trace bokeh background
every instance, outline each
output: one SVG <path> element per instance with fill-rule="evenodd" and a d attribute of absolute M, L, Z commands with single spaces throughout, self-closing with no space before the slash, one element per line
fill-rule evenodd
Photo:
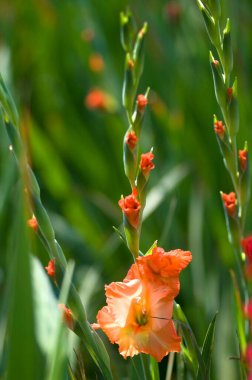
<path fill-rule="evenodd" d="M 139 92 L 145 92 L 147 85 L 151 87 L 150 102 L 145 116 L 142 149 L 146 151 L 154 147 L 156 169 L 151 176 L 140 250 L 146 251 L 156 239 L 167 250 L 178 248 L 191 249 L 194 261 L 181 277 L 181 291 L 177 300 L 182 306 L 201 345 L 208 325 L 215 312 L 219 310 L 213 362 L 213 379 L 237 379 L 236 360 L 232 359 L 238 352 L 235 322 L 233 318 L 233 292 L 229 271 L 235 261 L 228 241 L 219 191 L 228 192 L 232 190 L 230 179 L 225 171 L 213 131 L 212 118 L 214 113 L 221 116 L 214 96 L 212 80 L 208 59 L 210 44 L 195 0 L 162 1 L 82 0 L 25 0 L 0 0 L 0 70 L 16 101 L 26 132 L 24 137 L 30 162 L 39 180 L 43 201 L 51 217 L 57 237 L 68 257 L 76 261 L 75 281 L 88 312 L 89 320 L 94 322 L 97 310 L 105 304 L 104 284 L 122 280 L 132 262 L 131 256 L 111 226 L 121 227 L 122 217 L 117 203 L 122 193 L 126 195 L 131 191 L 123 172 L 122 153 L 122 141 L 127 125 L 121 101 L 124 61 L 124 54 L 120 44 L 119 13 L 129 5 L 139 26 L 146 20 L 149 26 L 145 47 L 145 66 Z M 235 65 L 235 71 L 238 75 L 241 124 L 238 139 L 239 148 L 247 139 L 250 149 L 252 139 L 251 116 L 252 5 L 249 0 L 224 0 L 223 13 L 231 18 Z M 114 365 L 122 379 L 126 363 L 104 338 L 114 360 Z M 35 251 L 44 265 L 48 263 L 48 257 L 38 242 Z M 248 214 L 246 230 L 251 233 L 251 205 Z M 87 358 L 87 374 L 92 372 Z M 165 359 L 160 370 L 167 364 Z"/>

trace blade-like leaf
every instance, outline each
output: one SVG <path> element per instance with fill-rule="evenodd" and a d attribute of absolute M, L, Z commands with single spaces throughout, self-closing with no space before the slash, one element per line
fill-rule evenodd
<path fill-rule="evenodd" d="M 15 222 L 12 230 L 11 241 L 12 239 L 11 249 L 8 256 L 11 257 L 9 275 L 9 280 L 11 287 L 9 297 L 11 301 L 9 311 L 8 338 L 9 346 L 7 372 L 6 380 L 16 380 L 18 375 L 19 379 L 33 380 L 37 378 L 36 374 L 38 354 L 35 338 L 34 325 L 34 318 L 32 290 L 30 261 L 28 252 L 27 235 L 27 229 L 24 218 L 24 208 L 22 196 L 23 192 L 23 187 L 20 183 L 19 191 L 17 193 L 15 208 Z"/>
<path fill-rule="evenodd" d="M 198 345 L 195 337 L 186 317 L 181 308 L 175 301 L 174 303 L 173 314 L 175 319 L 179 322 L 182 331 L 182 335 L 187 347 L 187 353 L 192 364 L 195 378 L 198 373 L 198 379 L 205 379 L 205 367 L 204 363 L 199 346 Z M 182 347 L 183 350 L 183 344 Z"/>
<path fill-rule="evenodd" d="M 214 339 L 215 329 L 216 323 L 217 313 L 216 313 L 209 325 L 204 341 L 202 349 L 202 356 L 205 364 L 206 370 L 206 379 L 210 379 L 210 371 L 212 354 L 214 343 Z"/>

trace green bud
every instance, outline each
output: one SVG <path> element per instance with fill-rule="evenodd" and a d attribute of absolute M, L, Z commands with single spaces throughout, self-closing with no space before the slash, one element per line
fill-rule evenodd
<path fill-rule="evenodd" d="M 2 76 L 0 74 L 0 105 L 1 103 L 5 113 L 5 117 L 6 121 L 11 121 L 16 127 L 18 124 L 18 120 L 19 120 L 16 106 L 10 93 L 3 80 Z"/>
<path fill-rule="evenodd" d="M 239 113 L 237 97 L 237 78 L 236 78 L 233 84 L 232 88 L 228 88 L 227 91 L 227 96 L 228 108 L 227 106 L 228 115 L 229 131 L 231 139 L 233 139 L 236 135 L 239 129 Z"/>
<path fill-rule="evenodd" d="M 21 153 L 22 145 L 20 134 L 18 129 L 13 125 L 11 121 L 7 121 L 6 123 L 5 121 L 6 127 L 6 129 L 10 139 L 12 145 L 15 153 L 17 157 L 19 157 Z"/>
<path fill-rule="evenodd" d="M 122 99 L 123 105 L 128 112 L 131 117 L 132 111 L 132 109 L 135 96 L 134 77 L 134 62 L 131 58 L 129 53 L 127 53 L 126 56 L 125 68 L 122 95 Z"/>
<path fill-rule="evenodd" d="M 34 213 L 38 222 L 39 227 L 41 231 L 44 236 L 49 242 L 55 239 L 55 234 L 48 215 L 39 198 L 35 197 L 33 197 Z"/>
<path fill-rule="evenodd" d="M 223 61 L 225 76 L 225 81 L 228 86 L 229 77 L 233 68 L 233 54 L 231 42 L 230 27 L 230 21 L 228 18 L 227 21 L 226 26 L 223 32 Z"/>
<path fill-rule="evenodd" d="M 148 24 L 145 22 L 141 30 L 138 32 L 136 40 L 133 51 L 133 58 L 135 65 L 135 75 L 137 84 L 141 76 L 143 70 L 144 60 L 144 41 L 147 30 L 147 28 Z"/>
<path fill-rule="evenodd" d="M 197 3 L 200 10 L 204 19 L 205 24 L 207 32 L 209 36 L 209 38 L 213 45 L 218 46 L 220 45 L 220 40 L 218 24 L 216 22 L 214 18 L 208 10 L 201 1 L 202 0 L 197 0 Z"/>
<path fill-rule="evenodd" d="M 221 10 L 220 1 L 218 0 L 207 0 L 207 4 L 209 9 L 213 16 L 215 20 L 220 18 L 221 14 Z"/>
<path fill-rule="evenodd" d="M 39 198 L 40 196 L 40 189 L 36 178 L 30 166 L 29 165 L 27 169 L 28 171 L 28 178 L 30 189 L 31 192 L 33 197 L 35 197 Z"/>
<path fill-rule="evenodd" d="M 120 21 L 121 31 L 120 35 L 121 41 L 122 46 L 126 53 L 127 52 L 131 52 L 133 47 L 134 29 L 134 25 L 133 18 L 131 12 L 127 12 L 126 14 L 122 12 L 120 14 Z"/>
<path fill-rule="evenodd" d="M 219 61 L 215 60 L 213 56 L 211 50 L 210 52 L 210 63 L 212 71 L 214 83 L 215 95 L 218 103 L 221 108 L 224 115 L 225 115 L 226 111 L 226 90 L 223 79 L 223 75 L 221 74 Z"/>
<path fill-rule="evenodd" d="M 123 215 L 123 221 L 125 234 L 128 247 L 134 258 L 135 260 L 139 255 L 139 231 L 133 227 L 132 227 L 124 213 Z"/>

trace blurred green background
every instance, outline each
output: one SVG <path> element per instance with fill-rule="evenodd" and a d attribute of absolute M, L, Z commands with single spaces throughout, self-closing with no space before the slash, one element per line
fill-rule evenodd
<path fill-rule="evenodd" d="M 43 201 L 52 219 L 57 237 L 68 257 L 76 260 L 75 282 L 81 293 L 90 321 L 95 321 L 96 312 L 105 304 L 104 283 L 122 280 L 132 262 L 130 254 L 113 231 L 112 226 L 120 227 L 122 219 L 117 203 L 122 193 L 126 195 L 131 191 L 123 172 L 122 153 L 122 141 L 127 125 L 126 118 L 121 103 L 121 91 L 123 78 L 124 54 L 120 45 L 119 12 L 130 6 L 139 26 L 146 20 L 149 26 L 145 47 L 145 66 L 139 92 L 145 92 L 147 85 L 151 87 L 150 101 L 144 122 L 141 150 L 146 151 L 154 147 L 156 169 L 151 176 L 140 250 L 146 251 L 155 239 L 167 250 L 178 248 L 191 249 L 194 261 L 181 277 L 181 291 L 178 297 L 200 343 L 215 312 L 219 310 L 213 366 L 213 379 L 237 379 L 236 362 L 229 359 L 238 353 L 233 309 L 233 294 L 229 271 L 234 262 L 233 253 L 228 243 L 219 191 L 232 192 L 230 179 L 225 171 L 215 138 L 212 123 L 213 112 L 220 116 L 215 98 L 208 58 L 210 44 L 195 0 L 163 1 L 76 0 L 0 1 L 0 71 L 11 90 L 26 128 L 25 138 L 29 159 L 40 183 Z M 249 0 L 222 1 L 225 16 L 230 17 L 235 58 L 235 71 L 238 75 L 241 124 L 237 143 L 241 149 L 246 138 L 250 148 L 252 139 L 251 114 L 252 5 Z M 104 97 L 102 107 L 92 109 L 86 96 L 94 89 L 100 89 Z M 44 266 L 49 259 L 38 241 L 35 250 Z M 119 370 L 126 364 L 114 348 L 109 348 L 116 359 Z M 251 231 L 250 205 L 246 230 Z M 160 367 L 165 367 L 166 358 Z"/>

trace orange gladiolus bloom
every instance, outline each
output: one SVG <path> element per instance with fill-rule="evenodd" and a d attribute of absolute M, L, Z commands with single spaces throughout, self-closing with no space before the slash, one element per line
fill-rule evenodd
<path fill-rule="evenodd" d="M 171 352 L 179 352 L 181 339 L 176 333 L 172 319 L 173 301 L 164 288 L 156 286 L 154 283 L 134 279 L 126 282 L 115 282 L 106 287 L 107 306 L 103 307 L 98 313 L 97 318 L 98 323 L 93 325 L 94 328 L 101 328 L 108 337 L 111 342 L 119 344 L 119 352 L 124 358 L 131 357 L 140 353 L 144 353 L 152 355 L 157 361 L 161 361 L 164 356 Z"/>
<path fill-rule="evenodd" d="M 146 279 L 152 283 L 154 283 L 158 286 L 166 289 L 166 292 L 170 297 L 175 298 L 179 292 L 180 287 L 179 276 L 180 272 L 191 262 L 192 258 L 191 252 L 178 249 L 167 252 L 165 252 L 163 248 L 157 247 L 152 250 L 152 254 L 144 256 L 138 257 L 136 263 L 132 265 L 124 281 L 131 280 L 135 278 Z"/>

